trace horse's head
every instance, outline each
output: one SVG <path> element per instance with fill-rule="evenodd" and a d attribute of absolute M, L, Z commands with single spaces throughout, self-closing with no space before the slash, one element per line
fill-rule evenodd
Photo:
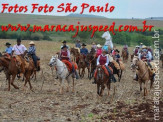
<path fill-rule="evenodd" d="M 134 56 L 133 59 L 131 66 L 131 69 L 135 70 L 138 65 L 139 60 L 138 56 Z"/>
<path fill-rule="evenodd" d="M 102 68 L 102 66 L 97 66 L 97 80 L 102 80 L 103 78 L 104 72 Z"/>
<path fill-rule="evenodd" d="M 51 60 L 50 58 L 49 66 L 53 67 L 51 66 L 56 65 L 58 57 L 57 54 L 56 56 L 52 56 Z"/>

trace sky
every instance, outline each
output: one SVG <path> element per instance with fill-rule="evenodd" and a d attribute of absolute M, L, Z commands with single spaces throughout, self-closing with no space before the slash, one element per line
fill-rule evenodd
<path fill-rule="evenodd" d="M 111 14 L 110 12 L 104 13 L 106 12 L 101 13 L 93 12 L 94 13 L 89 13 L 89 8 L 85 9 L 84 14 L 91 14 L 103 16 L 109 18 L 133 18 L 131 17 L 138 18 L 159 17 L 163 17 L 163 11 L 162 7 L 163 3 L 163 0 L 0 0 L 0 11 L 2 11 L 2 5 L 3 3 L 7 3 L 12 6 L 16 4 L 18 4 L 20 7 L 21 5 L 23 6 L 27 5 L 28 7 L 28 12 L 25 13 L 28 14 L 36 14 L 47 15 L 64 16 L 70 14 L 70 12 L 67 13 L 63 12 L 58 13 L 57 10 L 57 6 L 61 4 L 62 3 L 72 3 L 72 6 L 75 5 L 79 7 L 75 13 L 80 13 L 81 11 L 81 4 L 84 3 L 88 3 L 91 7 L 91 5 L 98 6 L 105 6 L 106 3 L 109 3 L 109 7 L 111 6 L 115 6 L 115 8 L 113 12 Z M 54 12 L 44 14 L 43 12 L 39 13 L 36 11 L 33 13 L 31 13 L 32 8 L 31 4 L 34 4 L 32 3 L 37 3 L 41 6 L 42 5 L 48 4 L 49 6 L 53 6 L 55 7 L 53 11 Z M 7 11 L 4 12 L 7 13 Z"/>

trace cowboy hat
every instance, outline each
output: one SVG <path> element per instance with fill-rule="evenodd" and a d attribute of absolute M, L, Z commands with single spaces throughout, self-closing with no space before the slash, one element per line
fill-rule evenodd
<path fill-rule="evenodd" d="M 144 43 L 139 43 L 142 45 Z"/>
<path fill-rule="evenodd" d="M 61 49 L 68 48 L 65 44 Z"/>
<path fill-rule="evenodd" d="M 17 38 L 17 42 L 21 42 L 21 39 L 19 38 Z"/>
<path fill-rule="evenodd" d="M 32 41 L 28 44 L 30 45 L 34 45 L 36 44 Z"/>
<path fill-rule="evenodd" d="M 65 40 L 61 42 L 63 43 L 68 43 L 65 41 Z"/>
<path fill-rule="evenodd" d="M 6 45 L 12 45 L 8 42 L 4 45 L 8 46 Z"/>
<path fill-rule="evenodd" d="M 98 48 L 102 47 L 99 43 L 97 46 L 98 47 L 100 47 Z"/>
<path fill-rule="evenodd" d="M 143 48 L 147 48 L 144 44 L 142 47 Z"/>
<path fill-rule="evenodd" d="M 114 51 L 119 53 L 120 51 L 117 49 Z"/>
<path fill-rule="evenodd" d="M 82 46 L 86 46 L 87 45 L 83 43 Z"/>

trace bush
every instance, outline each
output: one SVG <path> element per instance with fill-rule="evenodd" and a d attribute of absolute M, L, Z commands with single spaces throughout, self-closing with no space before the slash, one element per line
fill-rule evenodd
<path fill-rule="evenodd" d="M 32 33 L 31 36 L 32 41 L 33 40 L 37 40 L 38 41 L 42 39 L 43 39 L 43 34 L 41 33 Z"/>

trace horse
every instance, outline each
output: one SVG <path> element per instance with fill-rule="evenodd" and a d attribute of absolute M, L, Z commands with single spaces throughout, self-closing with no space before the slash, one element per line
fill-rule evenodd
<path fill-rule="evenodd" d="M 23 73 L 25 78 L 25 82 L 24 87 L 25 87 L 28 81 L 31 90 L 32 90 L 32 86 L 30 82 L 30 77 L 33 73 L 34 69 L 34 63 L 32 61 L 28 62 L 27 62 L 20 56 L 18 56 L 21 61 L 24 62 L 21 64 L 25 66 L 23 67 L 25 67 L 23 71 L 20 71 L 20 68 L 17 63 L 15 59 L 15 57 L 9 57 L 11 58 L 7 57 L 3 56 L 4 57 L 0 57 L 0 63 L 1 63 L 5 70 L 6 77 L 8 81 L 8 91 L 10 91 L 10 85 L 12 85 L 15 89 L 19 89 L 19 87 L 14 84 L 14 79 L 15 81 L 16 75 L 20 74 L 18 73 Z M 12 75 L 12 80 L 11 78 Z"/>
<path fill-rule="evenodd" d="M 132 62 L 134 55 L 134 54 L 129 55 L 131 56 L 131 62 Z"/>
<path fill-rule="evenodd" d="M 85 55 L 80 55 L 79 57 L 80 59 L 78 63 L 78 67 L 79 73 L 80 78 L 83 78 L 85 73 L 85 69 L 87 66 L 84 56 Z M 82 68 L 82 72 L 81 70 Z"/>
<path fill-rule="evenodd" d="M 122 76 L 123 70 L 119 67 L 121 66 L 118 66 L 119 68 L 116 67 L 113 62 L 110 62 L 109 65 L 113 70 L 113 74 L 116 74 L 118 77 L 118 81 L 120 82 Z M 117 64 L 118 64 L 118 63 L 117 62 Z"/>
<path fill-rule="evenodd" d="M 58 56 L 52 56 L 52 58 L 50 60 L 49 65 L 50 67 L 54 66 L 56 68 L 56 72 L 60 82 L 60 93 L 63 94 L 64 84 L 65 79 L 67 82 L 67 91 L 69 91 L 69 86 L 71 79 L 69 78 L 72 78 L 73 82 L 73 90 L 72 90 L 74 93 L 74 84 L 75 86 L 74 81 L 74 77 L 73 76 L 74 74 L 69 72 L 69 71 L 66 65 L 62 61 L 58 59 Z"/>
<path fill-rule="evenodd" d="M 154 77 L 153 79 L 150 75 L 149 69 L 145 62 L 144 62 L 137 57 L 139 56 L 134 56 L 133 60 L 132 69 L 137 69 L 138 80 L 140 85 L 140 91 L 142 91 L 142 83 L 144 83 L 144 97 L 148 94 L 147 89 L 147 85 L 149 81 L 151 81 L 150 85 L 150 89 L 151 89 L 154 81 Z"/>
<path fill-rule="evenodd" d="M 76 62 L 78 65 L 79 62 L 80 50 L 79 48 L 74 48 L 74 47 L 70 49 L 70 53 L 74 56 L 74 60 L 73 58 L 74 62 Z"/>
<path fill-rule="evenodd" d="M 87 54 L 86 59 L 85 59 L 88 64 L 89 64 L 87 68 L 88 68 L 88 78 L 91 80 L 93 76 L 94 72 L 96 68 L 97 57 L 95 57 L 95 50 L 93 47 L 90 52 L 90 53 Z"/>
<path fill-rule="evenodd" d="M 123 61 L 127 62 L 128 58 L 128 55 L 127 50 L 123 49 L 122 48 L 122 52 L 121 56 L 123 59 Z"/>
<path fill-rule="evenodd" d="M 99 96 L 103 96 L 103 92 L 105 88 L 105 85 L 107 87 L 108 91 L 108 97 L 109 95 L 110 85 L 111 83 L 109 79 L 109 76 L 107 75 L 102 67 L 103 66 L 97 66 L 96 70 L 97 68 L 97 75 L 95 79 L 96 79 L 97 87 L 97 93 Z"/>

